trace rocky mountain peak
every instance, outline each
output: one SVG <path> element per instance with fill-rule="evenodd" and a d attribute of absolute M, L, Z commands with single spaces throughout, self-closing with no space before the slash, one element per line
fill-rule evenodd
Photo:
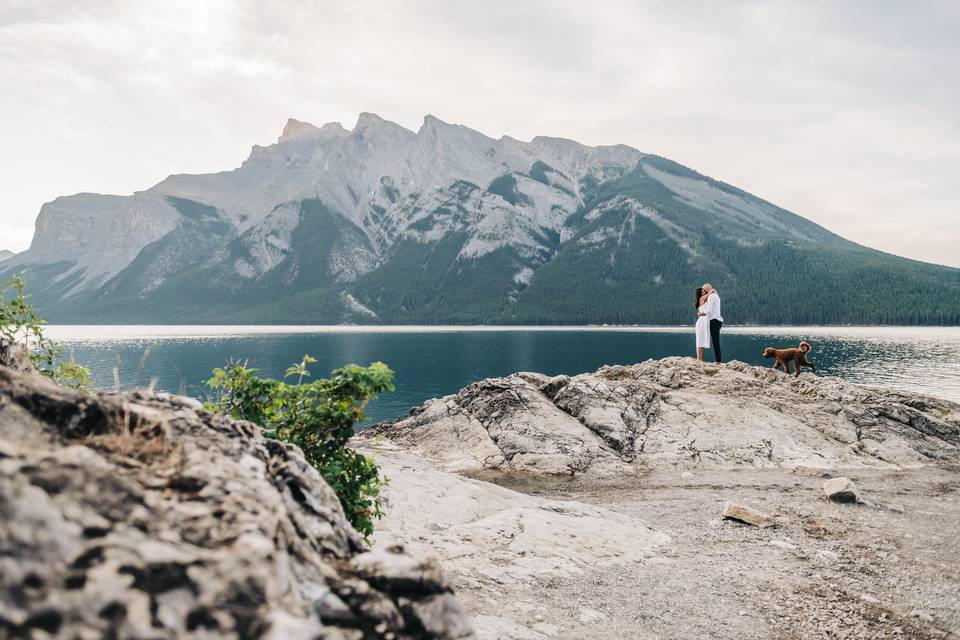
<path fill-rule="evenodd" d="M 277 143 L 282 143 L 294 139 L 316 135 L 319 131 L 319 128 L 309 123 L 300 121 L 290 117 L 284 127 L 282 134 L 278 138 Z"/>
<path fill-rule="evenodd" d="M 317 138 L 336 137 L 349 133 L 339 122 L 330 122 L 318 127 L 310 123 L 297 120 L 293 118 L 289 118 L 280 136 L 277 141 L 278 144 L 294 140 L 310 138 Z"/>
<path fill-rule="evenodd" d="M 417 133 L 421 135 L 442 130 L 450 130 L 463 129 L 471 131 L 474 131 L 462 125 L 452 124 L 444 121 L 431 114 L 427 114 L 424 118 L 421 126 Z"/>
<path fill-rule="evenodd" d="M 413 135 L 411 131 L 394 122 L 385 119 L 374 113 L 368 112 L 361 112 L 352 133 L 356 134 L 371 131 L 380 130 L 397 131 Z"/>

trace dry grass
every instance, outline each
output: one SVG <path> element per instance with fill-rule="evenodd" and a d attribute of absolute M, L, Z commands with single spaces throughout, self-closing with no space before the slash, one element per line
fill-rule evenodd
<path fill-rule="evenodd" d="M 150 469 L 157 472 L 174 471 L 181 466 L 182 460 L 180 448 L 174 439 L 172 429 L 165 422 L 151 419 L 132 409 L 125 404 L 112 416 L 107 433 L 89 435 L 83 439 L 83 444 L 108 455 L 112 461 L 125 466 Z"/>

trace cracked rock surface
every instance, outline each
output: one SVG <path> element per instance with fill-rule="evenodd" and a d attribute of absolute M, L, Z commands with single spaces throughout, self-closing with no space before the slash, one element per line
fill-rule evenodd
<path fill-rule="evenodd" d="M 0 369 L 0 637 L 139 638 L 473 638 L 472 628 L 440 567 L 432 560 L 411 556 L 402 547 L 387 544 L 372 551 L 346 521 L 335 494 L 295 447 L 261 437 L 257 426 L 206 413 L 194 399 L 143 392 L 81 396 L 36 375 Z"/>
<path fill-rule="evenodd" d="M 769 369 L 735 362 L 720 366 L 677 357 L 627 366 L 614 366 L 571 377 L 523 373 L 477 382 L 450 396 L 432 400 L 402 419 L 363 431 L 363 438 L 385 438 L 406 449 L 413 450 L 448 471 L 473 472 L 487 470 L 520 473 L 614 477 L 639 468 L 769 468 L 803 466 L 841 468 L 914 466 L 957 458 L 960 451 L 960 408 L 955 404 L 930 397 L 862 387 L 834 379 L 804 375 L 798 378 Z"/>
<path fill-rule="evenodd" d="M 737 362 L 719 366 L 677 357 L 570 377 L 523 373 L 473 384 L 454 395 L 428 402 L 400 420 L 364 431 L 353 441 L 376 460 L 392 482 L 385 488 L 386 514 L 374 534 L 378 544 L 397 539 L 416 552 L 440 557 L 482 640 L 746 639 L 793 638 L 960 639 L 960 438 L 960 406 L 935 398 L 862 387 L 805 374 L 798 378 Z M 827 499 L 822 485 L 832 474 L 850 479 L 868 500 L 842 503 Z M 727 502 L 751 507 L 736 519 L 721 518 Z M 741 517 L 777 526 L 749 526 Z"/>

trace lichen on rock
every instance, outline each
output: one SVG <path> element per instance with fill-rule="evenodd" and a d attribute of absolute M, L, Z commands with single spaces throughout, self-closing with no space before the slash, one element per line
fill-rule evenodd
<path fill-rule="evenodd" d="M 257 426 L 204 411 L 197 400 L 145 391 L 80 395 L 33 374 L 0 368 L 0 583 L 0 636 L 28 636 L 39 633 L 76 637 L 174 638 L 189 635 L 235 638 L 471 638 L 474 634 L 440 567 L 433 560 L 412 558 L 400 547 L 372 551 L 346 521 L 337 497 L 296 447 L 262 437 Z"/>

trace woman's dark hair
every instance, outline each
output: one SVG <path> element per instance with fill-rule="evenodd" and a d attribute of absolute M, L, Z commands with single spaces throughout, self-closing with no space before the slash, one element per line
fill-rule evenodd
<path fill-rule="evenodd" d="M 703 289 L 702 287 L 698 287 L 695 291 L 695 308 L 699 308 L 700 304 L 700 300 L 703 294 Z"/>

